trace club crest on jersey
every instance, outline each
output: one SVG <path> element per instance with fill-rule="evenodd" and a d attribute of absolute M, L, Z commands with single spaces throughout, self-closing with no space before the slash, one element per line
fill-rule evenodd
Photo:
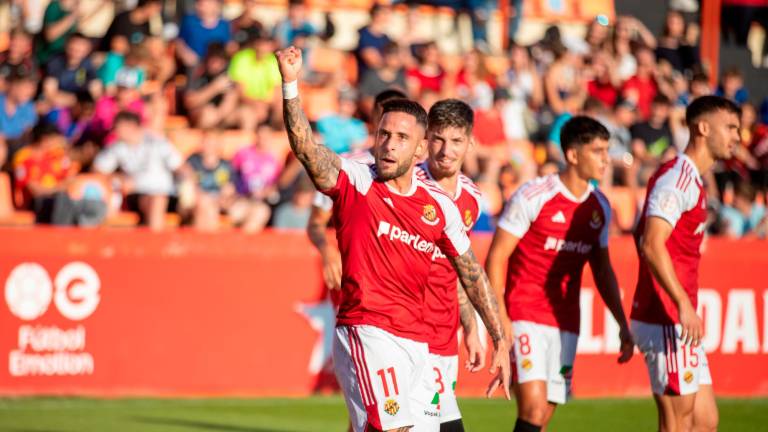
<path fill-rule="evenodd" d="M 400 408 L 398 403 L 395 400 L 391 399 L 387 399 L 385 402 L 384 407 L 384 411 L 389 414 L 389 415 L 394 416 L 398 413 Z"/>
<path fill-rule="evenodd" d="M 685 372 L 683 377 L 684 381 L 688 384 L 691 384 L 693 380 L 694 377 L 692 372 L 689 370 Z"/>
<path fill-rule="evenodd" d="M 437 212 L 433 204 L 428 204 L 423 207 L 423 214 L 421 220 L 425 223 L 431 226 L 435 225 L 439 222 L 439 218 L 437 216 Z"/>
<path fill-rule="evenodd" d="M 464 223 L 468 231 L 469 230 L 470 230 L 473 224 L 473 220 L 471 212 L 468 208 L 464 214 Z"/>
<path fill-rule="evenodd" d="M 594 229 L 598 229 L 602 226 L 603 222 L 602 219 L 597 211 L 596 210 L 592 212 L 592 217 L 589 223 L 590 227 Z"/>

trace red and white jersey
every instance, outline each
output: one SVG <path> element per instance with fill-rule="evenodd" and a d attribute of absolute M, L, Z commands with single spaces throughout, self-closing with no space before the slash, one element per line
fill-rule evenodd
<path fill-rule="evenodd" d="M 414 171 L 411 189 L 403 196 L 376 178 L 375 167 L 342 158 L 341 168 L 336 186 L 324 192 L 334 200 L 333 219 L 342 260 L 343 270 L 341 286 L 341 302 L 337 317 L 337 325 L 372 325 L 398 336 L 417 341 L 426 342 L 429 336 L 423 321 L 424 295 L 430 268 L 435 261 L 445 255 L 453 257 L 463 254 L 471 248 L 459 213 L 451 199 L 432 182 L 419 179 Z"/>
<path fill-rule="evenodd" d="M 333 202 L 331 198 L 321 192 L 317 191 L 314 195 L 312 203 L 312 206 L 327 212 L 331 211 L 333 207 Z M 339 156 L 358 162 L 369 165 L 374 163 L 374 157 L 368 150 L 354 153 L 346 153 Z"/>
<path fill-rule="evenodd" d="M 521 239 L 509 259 L 505 296 L 505 301 L 509 317 L 513 321 L 528 321 L 551 326 L 578 334 L 580 319 L 580 291 L 583 268 L 591 254 L 599 248 L 606 248 L 608 243 L 608 231 L 611 218 L 610 206 L 605 196 L 591 185 L 582 197 L 575 197 L 564 185 L 557 174 L 540 177 L 526 183 L 513 195 L 499 219 L 497 227 Z"/>
<path fill-rule="evenodd" d="M 457 288 L 458 278 L 455 270 L 447 258 L 440 258 L 435 261 L 430 270 L 425 298 L 424 317 L 425 322 L 431 334 L 428 342 L 431 353 L 446 356 L 458 355 L 458 339 L 457 334 L 459 322 L 459 312 L 457 294 Z M 471 230 L 480 215 L 481 201 L 482 197 L 480 191 L 472 181 L 464 175 L 460 173 L 455 194 L 452 198 L 458 209 L 463 226 L 467 233 Z M 426 161 L 417 166 L 417 174 L 421 180 L 434 181 Z"/>
<path fill-rule="evenodd" d="M 651 178 L 648 185 L 646 203 L 635 233 L 636 245 L 641 243 L 648 217 L 659 217 L 670 223 L 674 228 L 666 243 L 677 277 L 695 308 L 697 304 L 698 286 L 698 269 L 701 255 L 700 248 L 706 229 L 707 212 L 706 195 L 701 178 L 695 165 L 686 155 L 682 154 L 676 158 L 662 165 Z M 638 283 L 635 293 L 630 318 L 648 323 L 668 325 L 678 323 L 678 309 L 670 297 L 654 278 L 646 261 L 642 257 L 639 261 Z"/>

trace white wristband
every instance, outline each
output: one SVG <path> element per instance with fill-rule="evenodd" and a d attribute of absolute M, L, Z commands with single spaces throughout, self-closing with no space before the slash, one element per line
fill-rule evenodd
<path fill-rule="evenodd" d="M 299 81 L 295 80 L 288 83 L 283 83 L 282 85 L 283 99 L 289 100 L 298 97 L 298 82 Z"/>

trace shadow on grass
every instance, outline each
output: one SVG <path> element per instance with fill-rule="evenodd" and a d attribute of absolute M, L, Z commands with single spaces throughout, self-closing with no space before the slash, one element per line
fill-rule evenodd
<path fill-rule="evenodd" d="M 270 429 L 259 427 L 249 427 L 224 424 L 193 420 L 172 418 L 146 417 L 134 417 L 133 420 L 137 422 L 149 425 L 151 425 L 186 427 L 200 430 L 222 432 L 301 432 L 278 428 Z M 20 432 L 39 432 L 37 431 L 17 431 Z M 39 431 L 42 432 L 57 432 L 55 431 Z"/>

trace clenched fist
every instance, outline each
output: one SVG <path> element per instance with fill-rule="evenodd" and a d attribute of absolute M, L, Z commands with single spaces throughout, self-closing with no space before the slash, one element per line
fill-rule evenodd
<path fill-rule="evenodd" d="M 302 66 L 302 54 L 300 50 L 293 46 L 280 50 L 275 53 L 278 63 L 283 82 L 288 83 L 297 80 L 300 71 Z"/>

